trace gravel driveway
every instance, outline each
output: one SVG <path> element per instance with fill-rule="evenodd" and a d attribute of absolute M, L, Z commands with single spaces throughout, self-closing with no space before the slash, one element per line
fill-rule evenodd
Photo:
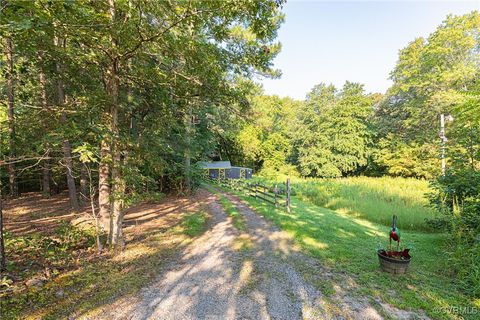
<path fill-rule="evenodd" d="M 305 281 L 303 270 L 318 270 L 318 281 L 330 275 L 322 270 L 317 261 L 301 253 L 295 246 L 289 235 L 273 226 L 232 195 L 224 194 L 234 203 L 245 219 L 247 229 L 244 233 L 236 230 L 218 202 L 214 201 L 209 204 L 209 210 L 212 216 L 211 228 L 191 244 L 178 260 L 171 263 L 165 272 L 159 275 L 156 282 L 140 291 L 136 297 L 121 300 L 104 309 L 95 319 L 287 319 L 382 319 L 379 313 L 369 303 L 367 299 L 348 296 L 348 279 L 341 280 L 335 294 L 327 298 L 315 287 Z M 390 308 L 389 313 L 397 318 L 410 318 L 411 314 Z M 385 309 L 378 303 L 377 308 Z M 248 244 L 242 247 L 238 244 Z"/>

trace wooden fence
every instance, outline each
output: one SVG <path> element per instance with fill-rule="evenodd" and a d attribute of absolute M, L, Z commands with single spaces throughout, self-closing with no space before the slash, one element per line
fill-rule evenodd
<path fill-rule="evenodd" d="M 263 184 L 256 182 L 248 182 L 248 180 L 242 179 L 215 179 L 207 178 L 207 181 L 211 183 L 217 184 L 223 187 L 242 192 L 245 194 L 273 205 L 276 207 L 284 207 L 290 213 L 290 196 L 291 192 L 290 183 L 290 179 L 279 185 L 278 184 L 272 187 L 268 187 L 264 182 Z"/>

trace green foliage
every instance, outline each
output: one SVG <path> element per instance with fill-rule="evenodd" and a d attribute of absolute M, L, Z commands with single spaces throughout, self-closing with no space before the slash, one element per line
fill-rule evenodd
<path fill-rule="evenodd" d="M 114 1 L 111 9 L 107 3 L 95 2 L 12 2 L 2 9 L 0 33 L 3 39 L 10 38 L 14 46 L 14 74 L 16 146 L 18 157 L 32 159 L 16 163 L 18 172 L 24 169 L 22 180 L 38 181 L 40 157 L 48 152 L 54 181 L 63 181 L 64 168 L 58 163 L 63 156 L 63 142 L 68 140 L 75 153 L 73 171 L 76 176 L 81 168 L 79 162 L 95 163 L 99 159 L 111 166 L 116 159 L 99 155 L 100 141 L 106 142 L 112 152 L 117 148 L 121 154 L 121 180 L 127 181 L 126 194 L 115 195 L 127 203 L 139 193 L 154 191 L 161 192 L 183 192 L 188 187 L 186 181 L 190 176 L 190 165 L 215 153 L 237 127 L 237 123 L 250 108 L 246 98 L 257 88 L 251 79 L 258 73 L 273 78 L 279 74 L 271 65 L 281 46 L 276 41 L 277 31 L 284 19 L 280 9 L 284 1 L 272 0 L 259 2 L 250 0 L 228 1 L 196 1 L 144 2 L 134 6 L 122 1 Z M 2 54 L 0 83 L 2 96 L 5 95 L 5 78 L 8 71 Z M 67 99 L 64 103 L 59 101 L 58 80 L 62 80 Z M 1 140 L 0 158 L 8 155 L 8 141 Z M 0 122 L 5 123 L 5 109 L 3 105 L 0 111 Z M 21 189 L 25 192 L 27 188 L 21 180 Z M 29 182 L 28 188 L 39 188 L 34 184 Z M 119 86 L 113 91 L 115 82 Z M 38 81 L 42 75 L 45 81 Z"/>
<path fill-rule="evenodd" d="M 465 91 L 473 85 L 478 73 L 478 53 L 475 49 L 479 44 L 478 32 L 480 25 L 480 16 L 478 12 L 474 12 L 461 16 L 450 16 L 426 39 L 417 39 L 400 52 L 399 61 L 391 76 L 394 83 L 387 96 L 387 101 L 386 113 L 394 116 L 385 118 L 386 121 L 391 120 L 399 126 L 404 136 L 411 139 L 431 139 L 437 137 L 437 129 L 438 115 L 443 112 L 447 114 L 452 111 L 452 107 L 461 98 L 460 91 Z"/>
<path fill-rule="evenodd" d="M 440 151 L 438 135 L 439 113 L 452 114 L 455 120 L 447 125 L 447 159 L 452 162 L 468 160 L 475 165 L 480 153 L 480 128 L 478 124 L 479 87 L 476 81 L 480 73 L 478 68 L 480 59 L 478 51 L 480 20 L 478 11 L 461 16 L 450 16 L 427 38 L 416 39 L 400 52 L 398 63 L 391 74 L 394 84 L 384 96 L 377 94 L 364 94 L 362 85 L 349 82 L 340 90 L 331 85 L 320 84 L 311 89 L 305 100 L 293 103 L 277 97 L 258 96 L 251 98 L 253 110 L 253 120 L 245 125 L 238 135 L 237 140 L 244 157 L 260 173 L 271 178 L 280 174 L 291 174 L 293 165 L 302 176 L 317 177 L 337 177 L 362 174 L 377 176 L 385 175 L 431 179 L 440 173 Z"/>
<path fill-rule="evenodd" d="M 252 114 L 250 115 L 251 121 L 242 128 L 238 134 L 237 141 L 245 157 L 246 164 L 252 165 L 256 169 L 268 170 L 276 172 L 284 172 L 288 166 L 287 162 L 291 158 L 293 150 L 291 142 L 292 130 L 291 124 L 295 117 L 295 112 L 301 103 L 288 98 L 280 98 L 276 96 L 267 96 L 259 95 L 252 98 Z"/>
<path fill-rule="evenodd" d="M 438 153 L 438 146 L 429 144 L 421 144 L 413 142 L 407 143 L 391 134 L 389 134 L 384 138 L 380 139 L 376 147 L 372 152 L 373 162 L 378 166 L 383 169 L 383 172 L 391 176 L 409 177 L 427 179 L 432 179 L 440 169 L 440 161 L 436 156 Z"/>
<path fill-rule="evenodd" d="M 364 94 L 363 86 L 355 83 L 346 82 L 341 91 L 337 91 L 335 87 L 322 84 L 315 86 L 308 95 L 306 102 L 298 112 L 298 127 L 296 131 L 295 142 L 298 147 L 298 165 L 303 176 L 324 177 L 337 177 L 353 173 L 361 167 L 366 165 L 371 134 L 367 121 L 372 111 L 372 97 Z"/>
<path fill-rule="evenodd" d="M 417 38 L 401 51 L 397 65 L 390 76 L 394 83 L 375 110 L 375 125 L 377 133 L 377 160 L 387 173 L 398 175 L 431 178 L 439 175 L 438 160 L 440 153 L 438 143 L 439 117 L 440 113 L 453 115 L 454 123 L 447 123 L 448 148 L 447 157 L 454 161 L 460 158 L 467 158 L 478 152 L 478 125 L 471 123 L 478 119 L 474 111 L 478 105 L 478 87 L 477 80 L 480 73 L 479 65 L 480 57 L 478 50 L 480 40 L 478 36 L 480 28 L 480 13 L 474 12 L 460 16 L 449 16 L 427 39 Z"/>
<path fill-rule="evenodd" d="M 83 144 L 79 146 L 72 150 L 73 153 L 77 153 L 79 156 L 79 161 L 83 163 L 94 163 L 98 161 L 96 156 L 97 150 L 93 146 L 88 143 L 83 143 Z"/>
<path fill-rule="evenodd" d="M 62 222 L 52 235 L 42 235 L 35 233 L 30 235 L 16 236 L 10 233 L 5 233 L 5 247 L 9 255 L 14 256 L 21 256 L 24 261 L 31 261 L 28 263 L 40 263 L 49 266 L 62 266 L 73 262 L 74 257 L 71 254 L 73 250 L 94 248 L 95 242 L 94 232 L 87 231 L 74 226 L 67 222 Z"/>
<path fill-rule="evenodd" d="M 448 258 L 451 263 L 452 269 L 457 275 L 462 284 L 463 289 L 476 297 L 480 297 L 480 266 L 479 268 L 480 257 L 480 172 L 469 169 L 448 170 L 445 176 L 440 177 L 432 183 L 433 192 L 430 199 L 432 205 L 444 214 L 440 221 L 439 226 L 445 228 L 450 234 L 448 251 Z"/>

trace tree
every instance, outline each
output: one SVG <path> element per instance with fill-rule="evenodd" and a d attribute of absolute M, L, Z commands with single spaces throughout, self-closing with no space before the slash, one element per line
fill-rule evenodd
<path fill-rule="evenodd" d="M 288 163 L 293 151 L 292 146 L 292 135 L 291 124 L 295 118 L 295 110 L 300 103 L 289 98 L 280 98 L 276 96 L 267 96 L 258 94 L 251 98 L 252 107 L 252 111 L 243 127 L 237 134 L 237 141 L 242 152 L 245 156 L 244 160 L 246 165 L 251 165 L 256 169 L 262 169 L 264 173 L 268 171 L 285 173 L 289 170 Z"/>
<path fill-rule="evenodd" d="M 78 209 L 77 187 L 85 195 L 85 168 L 78 160 L 79 154 L 73 151 L 86 144 L 98 160 L 98 175 L 90 181 L 98 184 L 99 222 L 108 236 L 110 244 L 115 250 L 123 247 L 122 225 L 125 208 L 152 192 L 185 192 L 196 186 L 191 164 L 208 156 L 230 137 L 236 122 L 249 108 L 246 98 L 255 87 L 250 80 L 254 75 L 277 76 L 271 61 L 281 48 L 274 40 L 283 17 L 279 11 L 283 1 L 152 1 L 142 2 L 109 0 L 105 2 L 42 2 L 12 2 L 2 9 L 2 35 L 10 35 L 16 49 L 12 68 L 20 70 L 16 79 L 21 84 L 16 91 L 15 126 L 17 134 L 9 151 L 16 151 L 15 156 L 9 155 L 18 167 L 16 171 L 35 182 L 42 178 L 43 191 L 48 195 L 50 181 L 57 182 L 56 189 L 68 188 L 73 209 Z M 40 125 L 46 117 L 56 126 Z M 30 183 L 21 187 L 35 190 L 39 186 Z M 59 179 L 60 170 L 66 173 L 66 183 Z M 1 83 L 10 84 L 8 75 Z"/>
<path fill-rule="evenodd" d="M 434 150 L 438 140 L 438 123 L 440 114 L 456 114 L 458 105 L 464 105 L 465 95 L 475 87 L 479 74 L 479 66 L 480 56 L 478 52 L 480 23 L 480 15 L 477 11 L 461 16 L 450 16 L 426 39 L 418 38 L 401 51 L 397 65 L 391 75 L 394 84 L 388 91 L 384 99 L 376 110 L 375 123 L 378 130 L 377 138 L 384 142 L 402 140 L 402 143 L 417 148 L 413 152 L 417 154 L 422 153 L 422 149 Z M 413 158 L 402 157 L 402 153 L 396 152 L 397 160 L 389 163 L 395 163 L 401 167 L 401 163 L 411 163 L 416 167 L 422 167 L 425 162 L 419 157 L 416 162 Z M 422 173 L 417 177 L 431 177 L 439 174 L 440 170 L 435 170 L 435 166 L 430 166 L 432 171 Z M 439 155 L 439 150 L 436 154 L 430 152 L 429 162 L 434 162 Z M 448 144 L 451 151 L 455 150 L 452 139 Z M 384 148 L 389 149 L 396 148 L 383 143 Z M 399 169 L 404 172 L 410 172 L 409 168 Z M 396 139 L 384 139 L 389 135 Z M 387 149 L 379 153 L 389 153 Z"/>
<path fill-rule="evenodd" d="M 7 66 L 6 77 L 7 79 L 6 84 L 7 88 L 8 110 L 9 146 L 9 162 L 8 166 L 9 178 L 10 194 L 13 198 L 18 196 L 18 185 L 15 168 L 16 150 L 15 116 L 14 79 L 14 51 L 12 37 L 5 37 L 5 50 Z"/>
<path fill-rule="evenodd" d="M 373 97 L 364 94 L 362 85 L 354 83 L 346 82 L 341 91 L 337 91 L 333 85 L 327 86 L 323 84 L 315 86 L 307 96 L 306 102 L 298 114 L 297 134 L 295 139 L 298 150 L 298 162 L 301 173 L 305 176 L 328 177 L 337 177 L 347 174 L 352 174 L 361 167 L 366 165 L 369 151 L 371 132 L 368 124 L 368 120 L 372 113 Z"/>

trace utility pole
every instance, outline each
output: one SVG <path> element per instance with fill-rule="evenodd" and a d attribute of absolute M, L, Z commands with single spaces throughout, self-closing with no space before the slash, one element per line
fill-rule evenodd
<path fill-rule="evenodd" d="M 440 114 L 440 129 L 441 149 L 441 172 L 443 177 L 445 174 L 446 163 L 445 156 L 445 145 L 448 140 L 445 134 L 445 122 L 448 121 L 453 121 L 453 117 L 450 115 L 445 116 L 442 112 L 442 114 Z"/>

